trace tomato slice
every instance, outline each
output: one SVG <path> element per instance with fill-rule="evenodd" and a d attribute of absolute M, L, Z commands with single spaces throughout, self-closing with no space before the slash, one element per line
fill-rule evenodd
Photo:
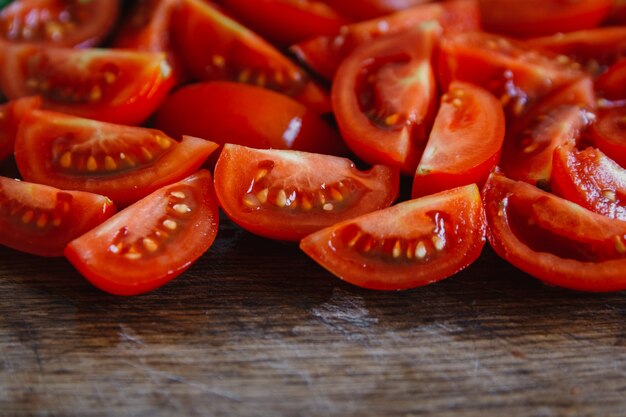
<path fill-rule="evenodd" d="M 15 138 L 18 131 L 20 121 L 25 114 L 41 106 L 41 101 L 39 97 L 27 97 L 10 102 L 4 105 L 0 106 L 0 162 L 13 154 Z"/>
<path fill-rule="evenodd" d="M 173 137 L 188 135 L 207 138 L 221 144 L 226 142 L 258 148 L 292 149 L 310 152 L 340 155 L 345 154 L 347 149 L 340 135 L 314 112 L 303 105 L 284 95 L 262 88 L 231 82 L 210 82 L 190 85 L 180 89 L 167 98 L 157 114 L 156 126 Z"/>
<path fill-rule="evenodd" d="M 397 198 L 399 185 L 399 176 L 397 171 L 385 166 L 378 165 L 367 171 L 360 171 L 347 159 L 326 155 L 286 150 L 259 150 L 236 145 L 226 144 L 215 167 L 215 181 L 217 194 L 223 209 L 233 221 L 250 232 L 273 239 L 296 241 L 313 232 L 341 221 L 388 206 Z"/>
<path fill-rule="evenodd" d="M 294 45 L 291 49 L 295 55 L 317 73 L 328 80 L 332 80 L 341 62 L 355 50 L 358 46 L 366 44 L 381 36 L 394 34 L 417 26 L 425 22 L 434 20 L 438 21 L 444 30 L 449 33 L 458 33 L 480 29 L 480 15 L 477 0 L 452 0 L 447 2 L 421 5 L 377 19 L 345 26 L 341 29 L 340 33 L 334 36 L 322 36 Z"/>
<path fill-rule="evenodd" d="M 292 97 L 320 113 L 326 113 L 331 111 L 330 101 L 327 93 L 310 80 L 306 72 L 257 35 L 219 11 L 216 7 L 200 0 L 183 0 L 173 18 L 173 26 L 174 36 L 182 58 L 195 77 L 208 81 L 216 80 L 235 81 L 247 84 L 253 84 L 283 93 Z"/>
<path fill-rule="evenodd" d="M 391 165 L 410 175 L 414 174 L 435 114 L 437 87 L 431 63 L 432 53 L 440 33 L 440 26 L 435 23 L 428 23 L 412 30 L 380 38 L 358 48 L 342 64 L 338 70 L 332 90 L 333 105 L 338 124 L 345 141 L 355 154 L 367 162 Z"/>
<path fill-rule="evenodd" d="M 16 0 L 0 11 L 0 37 L 13 42 L 39 43 L 49 45 L 87 47 L 99 44 L 108 34 L 115 24 L 119 10 L 119 0 Z"/>
<path fill-rule="evenodd" d="M 70 243 L 65 250 L 65 255 L 81 274 L 94 285 L 104 291 L 117 295 L 134 295 L 150 291 L 163 285 L 182 273 L 196 260 L 210 248 L 217 234 L 219 214 L 210 173 L 202 170 L 182 181 L 163 187 L 119 213 L 96 228 Z"/>
<path fill-rule="evenodd" d="M 90 230 L 110 217 L 117 211 L 114 204 L 104 196 L 78 191 L 64 191 L 48 186 L 0 177 L 0 244 L 31 254 L 50 257 L 62 256 L 66 245 L 74 239 Z"/>
<path fill-rule="evenodd" d="M 570 32 L 595 27 L 607 17 L 611 10 L 614 0 L 577 0 L 573 1 L 553 0 L 526 0 L 522 2 L 506 0 L 480 0 L 484 26 L 488 31 L 523 37 L 550 35 L 559 32 Z"/>
<path fill-rule="evenodd" d="M 365 288 L 381 290 L 404 290 L 433 283 L 451 276 L 473 263 L 479 256 L 485 244 L 485 215 L 478 188 L 474 184 L 406 202 L 389 208 L 351 219 L 322 230 L 303 239 L 300 245 L 301 249 L 322 266 L 343 280 Z"/>
<path fill-rule="evenodd" d="M 186 137 L 179 143 L 157 130 L 110 124 L 57 113 L 37 110 L 24 117 L 15 143 L 15 158 L 21 175 L 27 180 L 66 189 L 92 192 L 108 196 L 119 206 L 129 205 L 165 185 L 182 179 L 196 171 L 211 153 L 217 148 L 217 144 L 201 139 Z"/>
<path fill-rule="evenodd" d="M 609 100 L 622 100 L 626 99 L 626 58 L 623 58 L 614 64 L 600 77 L 596 81 L 596 89 L 601 96 Z"/>
<path fill-rule="evenodd" d="M 97 49 L 82 50 L 29 45 L 11 45 L 7 43 L 1 45 L 3 56 L 0 68 L 0 87 L 5 95 L 11 99 L 36 95 L 42 95 L 44 108 L 94 119 L 124 124 L 139 124 L 153 112 L 173 85 L 172 70 L 166 60 L 165 54 L 129 51 Z"/>
<path fill-rule="evenodd" d="M 505 133 L 505 117 L 500 101 L 487 91 L 477 86 L 460 82 L 453 82 L 448 93 L 443 96 L 441 105 L 427 145 L 417 169 L 414 181 L 412 194 L 414 198 L 474 183 L 483 184 L 499 159 Z"/>
<path fill-rule="evenodd" d="M 431 2 L 434 0 L 360 0 L 356 8 L 353 0 L 322 0 L 344 15 L 352 18 L 358 21 L 362 21 L 368 19 L 372 19 L 410 8 L 422 4 Z"/>
<path fill-rule="evenodd" d="M 585 209 L 578 205 L 543 191 L 529 184 L 508 179 L 501 175 L 493 174 L 488 181 L 483 192 L 489 226 L 487 236 L 492 246 L 500 256 L 518 268 L 547 283 L 576 290 L 600 292 L 624 290 L 626 285 L 626 222 L 609 218 Z"/>
<path fill-rule="evenodd" d="M 596 122 L 591 127 L 590 132 L 590 136 L 594 144 L 609 157 L 619 163 L 622 167 L 626 167 L 626 107 L 618 107 L 613 109 L 608 109 L 601 112 Z"/>

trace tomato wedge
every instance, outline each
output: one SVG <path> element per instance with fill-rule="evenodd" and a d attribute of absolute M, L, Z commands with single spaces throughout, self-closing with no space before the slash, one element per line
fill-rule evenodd
<path fill-rule="evenodd" d="M 284 150 L 259 150 L 236 145 L 226 144 L 215 167 L 215 180 L 217 195 L 223 209 L 233 221 L 250 232 L 273 239 L 296 241 L 311 233 L 335 223 L 388 206 L 397 198 L 399 185 L 399 176 L 397 171 L 385 166 L 375 166 L 368 171 L 360 171 L 347 159 L 326 155 Z"/>
<path fill-rule="evenodd" d="M 345 141 L 355 154 L 371 164 L 384 164 L 399 168 L 405 173 L 413 175 L 422 152 L 435 115 L 437 87 L 431 63 L 432 54 L 440 33 L 440 26 L 435 23 L 428 23 L 408 31 L 380 38 L 358 48 L 343 62 L 338 71 L 332 89 L 333 106 L 339 127 Z"/>
<path fill-rule="evenodd" d="M 614 64 L 600 77 L 596 81 L 596 89 L 602 97 L 611 100 L 622 100 L 626 99 L 626 58 L 623 58 Z"/>
<path fill-rule="evenodd" d="M 70 243 L 65 250 L 65 255 L 80 273 L 95 286 L 111 294 L 128 296 L 144 293 L 160 287 L 182 273 L 196 260 L 210 248 L 216 236 L 218 228 L 218 208 L 214 194 L 211 174 L 203 170 L 183 180 L 162 188 L 122 211 L 96 228 Z"/>
<path fill-rule="evenodd" d="M 50 257 L 62 256 L 66 245 L 71 241 L 87 232 L 113 215 L 116 211 L 114 204 L 105 196 L 76 191 L 65 191 L 44 185 L 36 184 L 0 177 L 0 244 L 31 254 Z"/>
<path fill-rule="evenodd" d="M 608 218 L 583 208 L 576 204 L 543 191 L 527 183 L 514 181 L 494 173 L 488 181 L 483 192 L 489 226 L 487 236 L 492 246 L 500 256 L 518 268 L 547 283 L 571 289 L 596 292 L 618 291 L 626 288 L 626 222 Z"/>
<path fill-rule="evenodd" d="M 39 97 L 27 97 L 10 102 L 4 105 L 0 106 L 0 161 L 13 154 L 15 138 L 18 132 L 19 124 L 23 115 L 41 106 L 41 101 Z"/>
<path fill-rule="evenodd" d="M 39 43 L 49 45 L 87 47 L 99 44 L 114 26 L 118 16 L 119 8 L 119 0 L 16 0 L 0 11 L 0 37 L 13 42 Z"/>
<path fill-rule="evenodd" d="M 0 87 L 7 98 L 14 99 L 28 96 L 39 95 L 43 97 L 43 107 L 49 109 L 93 119 L 125 124 L 140 124 L 156 109 L 173 84 L 172 70 L 166 60 L 166 54 L 129 51 L 97 49 L 86 49 L 82 50 L 29 45 L 13 45 L 5 43 L 0 46 L 3 53 L 0 69 Z"/>
<path fill-rule="evenodd" d="M 197 170 L 218 145 L 202 139 L 186 137 L 179 143 L 166 136 L 158 130 L 110 124 L 52 112 L 35 110 L 24 117 L 17 136 L 15 147 L 15 158 L 21 175 L 27 180 L 66 189 L 92 192 L 108 196 L 119 206 L 126 206 L 167 184 L 179 181 Z"/>
<path fill-rule="evenodd" d="M 477 86 L 460 82 L 453 82 L 448 93 L 444 95 L 434 126 L 415 175 L 412 194 L 414 198 L 474 183 L 483 184 L 499 159 L 505 133 L 505 116 L 500 101 L 487 91 Z"/>
<path fill-rule="evenodd" d="M 404 290 L 433 283 L 451 276 L 473 263 L 479 256 L 485 244 L 485 215 L 478 188 L 472 185 L 413 200 L 337 224 L 313 234 L 302 240 L 300 248 L 323 267 L 343 280 L 365 288 L 381 290 Z"/>
<path fill-rule="evenodd" d="M 434 0 L 360 0 L 356 8 L 354 0 L 322 0 L 344 15 L 352 18 L 358 21 L 384 16 L 394 12 L 401 11 L 425 3 L 431 2 Z"/>
<path fill-rule="evenodd" d="M 609 157 L 619 163 L 622 167 L 626 167 L 626 107 L 618 107 L 613 109 L 608 109 L 600 112 L 598 119 L 591 127 L 590 132 L 590 136 L 594 144 Z"/>

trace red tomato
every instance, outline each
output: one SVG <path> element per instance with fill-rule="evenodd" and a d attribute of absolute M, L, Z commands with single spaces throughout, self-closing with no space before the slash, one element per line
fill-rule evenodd
<path fill-rule="evenodd" d="M 383 290 L 402 290 L 425 285 L 450 277 L 475 261 L 479 256 L 485 244 L 485 215 L 478 188 L 474 184 L 404 203 L 343 222 L 322 230 L 303 239 L 300 245 L 301 249 L 322 266 L 343 280 L 365 288 Z"/>
<path fill-rule="evenodd" d="M 552 178 L 552 189 L 558 195 L 576 203 L 590 210 L 608 217 L 626 220 L 626 170 L 595 148 L 589 148 L 583 151 L 576 150 L 572 143 L 561 146 L 555 151 Z"/>
<path fill-rule="evenodd" d="M 70 243 L 65 250 L 65 255 L 81 274 L 94 285 L 104 291 L 117 295 L 134 295 L 147 292 L 162 286 L 186 270 L 190 265 L 210 248 L 216 236 L 218 228 L 218 210 L 210 173 L 203 170 L 179 182 L 163 187 L 121 212 L 96 228 Z"/>
<path fill-rule="evenodd" d="M 21 119 L 25 114 L 41 106 L 41 101 L 39 97 L 27 97 L 10 102 L 4 105 L 0 106 L 0 161 L 13 154 L 15 139 Z"/>
<path fill-rule="evenodd" d="M 346 152 L 346 147 L 338 133 L 333 129 L 313 111 L 286 96 L 262 88 L 229 82 L 211 82 L 191 85 L 179 89 L 166 100 L 157 114 L 156 126 L 173 137 L 188 135 L 206 138 L 221 144 L 232 143 L 258 148 L 292 149 L 311 152 L 341 155 Z"/>
<path fill-rule="evenodd" d="M 21 174 L 27 180 L 66 189 L 86 191 L 106 195 L 120 206 L 126 206 L 144 197 L 162 186 L 178 181 L 195 172 L 212 152 L 217 148 L 217 144 L 201 139 L 186 136 L 180 144 L 157 130 L 110 124 L 57 113 L 36 110 L 23 118 L 15 144 L 15 158 Z"/>
<path fill-rule="evenodd" d="M 103 196 L 79 191 L 65 191 L 44 185 L 36 184 L 0 177 L 0 244 L 28 253 L 41 256 L 62 256 L 65 246 L 72 240 L 82 235 L 104 221 L 115 213 L 116 209 L 111 200 Z"/>
<path fill-rule="evenodd" d="M 523 37 L 549 35 L 559 32 L 568 32 L 585 29 L 589 29 L 595 27 L 607 17 L 612 8 L 613 0 L 577 0 L 573 1 L 553 0 L 526 0 L 522 1 L 500 0 L 480 0 L 484 26 L 489 31 Z"/>
<path fill-rule="evenodd" d="M 434 0 L 360 0 L 357 6 L 353 0 L 322 0 L 344 15 L 360 21 L 368 19 L 372 19 L 410 8 L 425 3 L 431 2 Z"/>
<path fill-rule="evenodd" d="M 348 25 L 342 28 L 339 34 L 335 36 L 321 36 L 295 45 L 291 48 L 293 53 L 309 67 L 328 80 L 332 80 L 341 62 L 348 56 L 360 45 L 367 44 L 379 36 L 394 34 L 417 26 L 425 22 L 435 20 L 449 33 L 456 33 L 480 29 L 480 18 L 477 0 L 453 0 L 448 2 L 423 5 L 374 20 Z"/>
<path fill-rule="evenodd" d="M 609 109 L 601 112 L 597 121 L 590 129 L 590 135 L 593 143 L 609 157 L 619 163 L 622 167 L 626 167 L 626 107 L 618 107 L 620 108 Z"/>
<path fill-rule="evenodd" d="M 367 162 L 391 165 L 410 175 L 414 174 L 435 114 L 437 87 L 431 63 L 431 56 L 440 32 L 438 24 L 425 24 L 412 30 L 380 38 L 358 48 L 341 65 L 336 75 L 332 90 L 333 105 L 338 124 L 345 140 L 354 153 Z"/>
<path fill-rule="evenodd" d="M 115 24 L 119 9 L 119 0 L 16 0 L 0 11 L 0 36 L 5 39 L 14 42 L 40 43 L 50 45 L 87 47 L 96 45 L 104 39 Z"/>
<path fill-rule="evenodd" d="M 5 95 L 11 99 L 35 95 L 42 95 L 44 108 L 94 119 L 125 124 L 139 124 L 153 112 L 165 96 L 173 84 L 172 70 L 166 60 L 165 54 L 99 49 L 80 50 L 29 45 L 12 45 L 5 43 L 0 45 L 3 55 L 0 67 L 0 87 Z"/>
<path fill-rule="evenodd" d="M 331 110 L 329 98 L 325 91 L 311 81 L 304 70 L 295 64 L 268 43 L 245 27 L 223 14 L 214 6 L 200 0 L 183 0 L 173 19 L 173 31 L 182 58 L 196 78 L 209 81 L 215 80 L 234 81 L 249 84 L 253 84 L 283 93 L 292 97 L 320 113 L 325 113 Z"/>
<path fill-rule="evenodd" d="M 227 144 L 221 154 L 215 169 L 215 180 L 217 195 L 224 210 L 234 222 L 250 232 L 273 239 L 296 241 L 313 232 L 341 221 L 388 206 L 395 200 L 398 194 L 399 182 L 398 172 L 385 166 L 376 166 L 365 172 L 357 170 L 352 162 L 346 159 L 333 156 L 285 150 L 262 150 Z"/>
<path fill-rule="evenodd" d="M 624 290 L 626 285 L 626 222 L 608 218 L 585 209 L 576 204 L 543 191 L 529 184 L 508 179 L 495 173 L 489 179 L 483 192 L 489 226 L 487 236 L 492 246 L 500 256 L 518 268 L 547 283 L 577 290 L 600 292 Z"/>
<path fill-rule="evenodd" d="M 613 65 L 600 77 L 596 81 L 596 88 L 600 95 L 605 98 L 611 100 L 622 100 L 626 99 L 626 58 L 620 60 Z"/>
<path fill-rule="evenodd" d="M 448 93 L 443 98 L 434 126 L 415 175 L 412 194 L 414 198 L 473 183 L 483 184 L 499 159 L 505 132 L 505 117 L 500 101 L 487 91 L 477 86 L 460 82 L 453 82 Z"/>
<path fill-rule="evenodd" d="M 618 24 L 622 25 L 626 23 L 626 0 L 613 0 L 613 8 L 609 16 L 608 22 L 612 24 Z"/>

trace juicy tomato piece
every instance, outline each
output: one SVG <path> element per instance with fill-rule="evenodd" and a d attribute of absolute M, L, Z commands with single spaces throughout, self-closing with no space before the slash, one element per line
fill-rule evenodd
<path fill-rule="evenodd" d="M 601 96 L 609 100 L 622 100 L 626 99 L 626 58 L 623 58 L 614 64 L 600 77 L 596 81 L 596 89 Z"/>
<path fill-rule="evenodd" d="M 15 138 L 18 131 L 19 125 L 23 115 L 41 106 L 41 101 L 39 97 L 27 97 L 10 102 L 4 105 L 0 106 L 0 161 L 13 154 Z"/>
<path fill-rule="evenodd" d="M 208 81 L 216 80 L 235 81 L 247 84 L 253 84 L 283 93 L 292 97 L 320 113 L 326 113 L 331 111 L 330 101 L 327 93 L 310 80 L 306 72 L 257 35 L 219 11 L 216 7 L 200 0 L 183 0 L 173 18 L 173 28 L 175 39 L 183 60 L 195 77 Z"/>
<path fill-rule="evenodd" d="M 501 175 L 492 174 L 483 191 L 489 228 L 487 234 L 490 244 L 501 257 L 525 272 L 547 283 L 576 290 L 600 292 L 624 290 L 626 286 L 626 222 L 609 218 L 590 211 L 574 203 L 543 191 L 529 184 L 508 179 Z"/>
<path fill-rule="evenodd" d="M 203 170 L 179 182 L 163 187 L 119 213 L 96 228 L 70 243 L 65 250 L 65 255 L 80 273 L 95 286 L 111 294 L 128 296 L 148 292 L 161 286 L 178 276 L 210 248 L 217 234 L 219 214 L 210 172 Z"/>
<path fill-rule="evenodd" d="M 82 50 L 28 45 L 11 45 L 6 43 L 1 46 L 3 54 L 0 70 L 0 87 L 5 95 L 11 99 L 36 95 L 42 96 L 44 108 L 88 118 L 124 124 L 140 124 L 156 109 L 173 84 L 172 70 L 166 60 L 165 54 L 130 51 L 95 49 Z"/>
<path fill-rule="evenodd" d="M 405 173 L 414 175 L 417 164 L 425 145 L 427 133 L 430 129 L 435 113 L 437 87 L 431 62 L 432 53 L 440 33 L 440 26 L 435 23 L 429 23 L 408 31 L 380 38 L 358 48 L 340 65 L 332 90 L 333 105 L 338 124 L 346 142 L 355 154 L 367 162 L 385 164 L 399 168 Z"/>
<path fill-rule="evenodd" d="M 206 138 L 222 144 L 226 142 L 257 148 L 291 149 L 310 152 L 341 155 L 346 153 L 347 149 L 338 133 L 314 112 L 303 105 L 286 96 L 262 88 L 229 82 L 210 82 L 190 85 L 180 89 L 167 98 L 157 114 L 156 126 L 173 137 L 188 135 Z"/>
<path fill-rule="evenodd" d="M 448 2 L 422 5 L 377 19 L 345 26 L 341 29 L 340 33 L 334 36 L 322 36 L 294 45 L 291 49 L 295 55 L 317 73 L 327 79 L 332 80 L 341 62 L 355 50 L 358 46 L 366 44 L 381 36 L 395 34 L 414 27 L 428 21 L 436 20 L 447 33 L 457 33 L 480 29 L 480 18 L 477 0 L 453 0 Z"/>
<path fill-rule="evenodd" d="M 16 0 L 0 11 L 0 37 L 12 42 L 38 43 L 47 45 L 64 46 L 90 47 L 98 44 L 106 37 L 115 24 L 118 16 L 119 8 L 119 0 Z"/>
<path fill-rule="evenodd" d="M 505 116 L 500 101 L 487 91 L 477 86 L 460 82 L 453 82 L 448 93 L 444 95 L 427 145 L 417 169 L 414 181 L 412 194 L 414 198 L 474 183 L 483 184 L 499 159 L 505 133 Z"/>
<path fill-rule="evenodd" d="M 362 21 L 368 19 L 372 19 L 410 8 L 422 4 L 431 2 L 434 0 L 360 0 L 356 8 L 353 0 L 322 0 L 344 15 L 352 18 L 358 21 Z"/>
<path fill-rule="evenodd" d="M 236 145 L 226 144 L 215 167 L 215 180 L 217 195 L 223 209 L 233 221 L 252 233 L 277 240 L 297 241 L 309 234 L 338 222 L 388 206 L 397 198 L 399 186 L 399 176 L 397 171 L 385 166 L 378 165 L 367 171 L 359 171 L 350 160 L 333 156 L 285 150 L 259 150 Z"/>
<path fill-rule="evenodd" d="M 610 109 L 600 112 L 598 119 L 591 127 L 590 132 L 590 136 L 594 144 L 609 157 L 619 163 L 622 167 L 626 167 L 626 107 L 617 107 L 619 108 Z"/>
<path fill-rule="evenodd" d="M 31 254 L 51 257 L 62 256 L 66 245 L 71 241 L 87 232 L 113 215 L 116 211 L 114 204 L 107 198 L 100 195 L 77 191 L 64 191 L 48 186 L 0 177 L 0 244 Z"/>
<path fill-rule="evenodd" d="M 485 215 L 478 188 L 474 184 L 410 201 L 337 224 L 306 237 L 300 244 L 301 249 L 322 266 L 343 280 L 365 288 L 380 290 L 404 290 L 433 283 L 451 276 L 473 263 L 479 256 L 485 244 Z"/>
<path fill-rule="evenodd" d="M 545 188 L 549 187 L 552 170 L 553 154 L 555 149 L 560 145 L 580 136 L 581 132 L 588 126 L 593 118 L 589 112 L 595 105 L 593 82 L 587 77 L 556 91 L 532 108 L 523 118 L 516 120 L 508 130 L 504 144 L 500 165 L 508 177 L 517 180 L 524 181 Z"/>
<path fill-rule="evenodd" d="M 574 202 L 590 210 L 608 217 L 626 220 L 626 170 L 597 149 L 591 147 L 579 152 L 572 142 L 555 149 L 552 178 L 552 188 L 555 194 Z"/>
<path fill-rule="evenodd" d="M 217 148 L 217 144 L 201 139 L 186 137 L 179 143 L 166 136 L 158 130 L 110 124 L 58 113 L 35 110 L 23 118 L 15 143 L 15 159 L 21 175 L 27 180 L 66 189 L 86 191 L 106 195 L 120 206 L 129 205 L 165 185 L 181 180 L 197 170 L 211 153 Z"/>
<path fill-rule="evenodd" d="M 480 0 L 483 22 L 486 30 L 521 37 L 550 35 L 559 32 L 570 32 L 595 27 L 607 17 L 613 5 L 613 0 L 578 0 L 574 1 L 552 0 L 527 0 L 523 1 L 497 0 Z"/>

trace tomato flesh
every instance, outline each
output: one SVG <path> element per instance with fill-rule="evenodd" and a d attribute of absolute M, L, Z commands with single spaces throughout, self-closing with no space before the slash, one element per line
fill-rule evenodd
<path fill-rule="evenodd" d="M 14 153 L 14 144 L 21 119 L 25 114 L 41 106 L 41 101 L 39 97 L 27 97 L 10 102 L 4 105 L 0 106 L 0 162 Z"/>
<path fill-rule="evenodd" d="M 598 119 L 591 127 L 590 132 L 590 136 L 594 144 L 609 157 L 619 163 L 622 167 L 626 167 L 626 107 L 618 107 L 600 112 Z"/>
<path fill-rule="evenodd" d="M 614 64 L 600 77 L 596 81 L 596 88 L 602 97 L 609 100 L 626 100 L 626 58 L 623 58 Z"/>
<path fill-rule="evenodd" d="M 432 0 L 360 0 L 356 8 L 353 0 L 322 0 L 344 15 L 350 17 L 356 21 L 360 21 L 384 16 L 389 14 L 407 9 L 426 3 L 432 2 Z"/>

